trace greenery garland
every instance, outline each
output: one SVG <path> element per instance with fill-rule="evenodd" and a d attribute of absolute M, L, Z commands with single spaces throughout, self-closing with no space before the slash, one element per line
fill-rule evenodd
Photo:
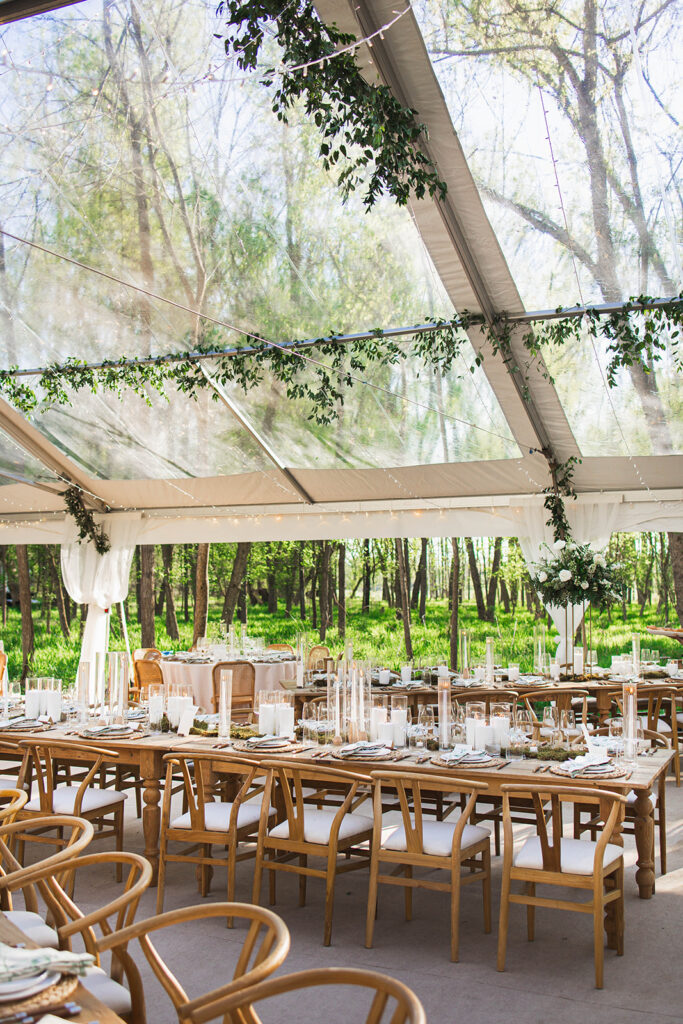
<path fill-rule="evenodd" d="M 102 555 L 108 552 L 112 545 L 102 526 L 95 523 L 93 513 L 84 504 L 81 490 L 77 486 L 72 486 L 62 493 L 68 512 L 75 521 L 79 529 L 79 540 L 87 540 L 92 542 L 98 554 Z"/>
<path fill-rule="evenodd" d="M 355 37 L 321 21 L 311 0 L 221 0 L 217 10 L 227 23 L 224 44 L 227 55 L 235 54 L 238 67 L 249 71 L 257 69 L 266 34 L 273 35 L 283 55 L 281 69 L 267 68 L 262 71 L 262 83 L 269 88 L 277 78 L 272 108 L 279 120 L 287 123 L 289 108 L 302 99 L 306 115 L 312 118 L 322 137 L 319 152 L 325 170 L 341 169 L 337 182 L 345 199 L 359 187 L 365 188 L 363 203 L 369 210 L 383 192 L 391 195 L 398 205 L 405 206 L 411 195 L 445 197 L 447 187 L 420 146 L 428 131 L 417 119 L 417 111 L 403 106 L 386 86 L 367 83 L 355 62 Z"/>

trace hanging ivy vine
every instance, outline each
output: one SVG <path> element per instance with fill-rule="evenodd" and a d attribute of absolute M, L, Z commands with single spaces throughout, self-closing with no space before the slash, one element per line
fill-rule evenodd
<path fill-rule="evenodd" d="M 217 11 L 225 20 L 225 33 L 216 35 L 223 40 L 227 56 L 235 55 L 238 68 L 249 71 L 257 70 L 266 38 L 273 36 L 281 55 L 281 66 L 262 68 L 262 83 L 269 88 L 277 81 L 272 107 L 278 119 L 286 123 L 293 105 L 301 100 L 305 114 L 313 120 L 321 136 L 319 155 L 326 170 L 339 171 L 337 183 L 345 200 L 358 188 L 364 188 L 363 203 L 369 211 L 383 192 L 391 196 L 398 205 L 406 205 L 411 195 L 422 199 L 426 194 L 443 198 L 448 188 L 420 146 L 428 132 L 413 109 L 402 106 L 387 86 L 371 84 L 363 77 L 355 61 L 355 37 L 321 21 L 310 0 L 222 0 Z"/>
<path fill-rule="evenodd" d="M 93 513 L 85 506 L 81 490 L 75 486 L 71 486 L 62 495 L 68 512 L 75 521 L 79 531 L 78 535 L 80 540 L 86 540 L 92 542 L 99 555 L 107 553 L 111 547 L 109 538 L 101 525 L 96 524 Z"/>

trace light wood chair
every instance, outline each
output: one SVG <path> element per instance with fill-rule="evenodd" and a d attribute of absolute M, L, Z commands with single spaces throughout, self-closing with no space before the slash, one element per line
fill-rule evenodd
<path fill-rule="evenodd" d="M 604 941 L 603 927 L 607 928 L 609 942 L 623 956 L 624 918 L 623 880 L 624 876 L 623 847 L 618 843 L 626 796 L 597 788 L 589 792 L 585 788 L 559 785 L 530 784 L 522 786 L 512 784 L 503 786 L 504 855 L 499 928 L 497 969 L 503 972 L 505 965 L 510 903 L 527 906 L 527 931 L 529 942 L 534 939 L 536 906 L 591 914 L 593 918 L 595 975 L 596 987 L 603 988 Z M 596 807 L 602 827 L 597 841 L 562 838 L 562 803 L 585 805 L 589 803 Z M 515 852 L 509 801 L 513 795 L 530 796 L 536 805 L 538 836 L 530 838 Z M 535 895 L 538 884 L 588 891 L 591 897 L 585 902 Z M 524 882 L 526 892 L 518 894 L 511 893 L 511 882 Z M 547 821 L 544 804 L 549 800 L 551 809 Z M 547 830 L 552 822 L 552 836 Z"/>
<path fill-rule="evenodd" d="M 0 824 L 9 824 L 13 822 L 17 813 L 28 801 L 28 793 L 22 789 L 0 789 Z"/>
<path fill-rule="evenodd" d="M 312 989 L 325 985 L 342 986 L 367 989 L 373 996 L 369 1011 L 361 1017 L 354 1014 L 350 1016 L 347 1002 L 342 997 L 324 1003 L 325 1009 L 320 1016 L 330 1023 L 349 1024 L 353 1021 L 359 1024 L 380 1024 L 385 1021 L 389 1024 L 426 1024 L 425 1011 L 417 996 L 404 984 L 386 975 L 374 971 L 351 968 L 326 967 L 310 969 L 292 974 L 280 976 L 247 988 L 216 1003 L 214 1008 L 216 1015 L 226 1014 L 225 1020 L 238 1020 L 244 1024 L 261 1024 L 261 1019 L 254 1008 L 255 1003 L 290 992 L 308 993 Z M 202 1021 L 215 1018 L 201 1017 Z"/>
<path fill-rule="evenodd" d="M 307 877 L 325 878 L 326 890 L 323 945 L 329 945 L 331 940 L 335 879 L 337 874 L 365 867 L 369 864 L 369 851 L 358 847 L 372 837 L 373 818 L 356 812 L 358 808 L 369 796 L 366 778 L 350 771 L 306 766 L 298 762 L 264 760 L 260 764 L 268 770 L 262 800 L 252 902 L 259 904 L 263 870 L 270 871 L 270 903 L 275 904 L 277 871 L 296 873 L 299 877 L 299 906 L 305 906 Z M 326 809 L 313 806 L 305 801 L 311 787 L 318 792 L 330 785 L 347 790 L 339 809 Z M 322 858 L 326 863 L 322 870 L 308 866 L 308 857 Z M 276 806 L 280 821 L 274 828 L 270 824 L 270 806 Z M 338 863 L 339 854 L 344 854 L 346 859 Z"/>
<path fill-rule="evenodd" d="M 227 901 L 234 901 L 236 862 L 255 857 L 255 848 L 240 852 L 238 847 L 247 840 L 255 841 L 258 834 L 266 771 L 256 762 L 214 752 L 169 754 L 164 757 L 167 768 L 161 823 L 159 872 L 157 895 L 157 914 L 163 911 L 167 863 L 197 864 L 201 896 L 209 895 L 210 869 L 219 866 L 227 868 Z M 172 819 L 172 784 L 179 774 L 182 778 L 188 811 Z M 216 787 L 208 779 L 208 770 L 219 775 L 221 784 L 228 781 L 236 792 L 231 801 L 214 801 Z M 211 856 L 213 845 L 226 847 L 226 856 L 222 859 Z M 169 852 L 169 843 L 186 846 L 183 852 Z M 275 823 L 275 811 L 269 815 L 269 823 Z"/>
<path fill-rule="evenodd" d="M 60 864 L 77 856 L 88 846 L 94 835 L 93 825 L 84 819 L 71 816 L 60 815 L 34 819 L 30 822 L 4 822 L 0 827 L 0 908 L 8 919 L 12 922 L 37 945 L 58 948 L 58 935 L 39 912 L 39 903 L 35 886 L 25 880 L 33 875 L 37 867 L 48 869 L 55 874 Z M 63 835 L 66 830 L 71 830 L 62 849 L 32 865 L 25 867 L 17 860 L 12 849 L 15 836 L 29 829 L 39 832 L 44 829 L 58 827 Z M 11 892 L 19 887 L 23 889 L 24 909 L 14 909 Z"/>
<path fill-rule="evenodd" d="M 550 705 L 557 708 L 559 712 L 573 710 L 578 720 L 588 727 L 589 721 L 589 713 L 588 706 L 589 694 L 587 690 L 580 688 L 564 688 L 560 690 L 543 689 L 525 693 L 521 699 L 523 706 L 531 713 L 534 726 L 534 738 L 542 740 L 549 739 L 549 732 L 537 715 L 535 705 L 541 702 L 545 705 Z"/>
<path fill-rule="evenodd" d="M 133 660 L 135 661 L 139 660 L 158 661 L 162 659 L 162 652 L 158 649 L 154 647 L 149 648 L 143 648 L 135 649 L 133 653 Z"/>
<path fill-rule="evenodd" d="M 214 712 L 217 713 L 219 709 L 220 681 L 220 674 L 222 670 L 232 670 L 232 717 L 247 718 L 252 714 L 254 707 L 255 679 L 255 666 L 249 662 L 237 662 L 223 661 L 214 665 L 212 672 L 213 695 L 212 699 Z"/>
<path fill-rule="evenodd" d="M 486 784 L 444 776 L 432 776 L 406 771 L 377 771 L 370 774 L 374 784 L 374 830 L 372 843 L 365 946 L 372 948 L 379 884 L 405 887 L 405 909 L 406 921 L 412 918 L 412 889 L 422 888 L 450 893 L 451 961 L 458 961 L 460 892 L 462 885 L 481 881 L 485 932 L 491 932 L 490 865 L 490 832 L 471 823 L 478 794 L 488 789 Z M 423 814 L 423 794 L 436 789 L 447 794 L 468 794 L 467 802 L 457 821 L 425 821 Z M 402 824 L 382 829 L 383 806 L 387 795 L 393 801 L 398 800 L 402 816 Z M 439 882 L 430 878 L 414 878 L 414 867 L 428 871 L 442 870 L 450 874 L 449 882 Z M 380 873 L 383 864 L 387 866 L 387 873 Z"/>
<path fill-rule="evenodd" d="M 679 725 L 683 725 L 677 711 L 677 704 L 680 699 L 680 692 L 676 687 L 644 683 L 639 683 L 637 690 L 638 714 L 644 730 L 661 734 L 667 736 L 674 751 L 673 768 L 676 780 L 676 785 L 680 786 L 681 777 L 680 764 L 680 748 Z M 615 689 L 609 692 L 613 708 L 619 715 L 623 714 L 623 689 Z"/>
<path fill-rule="evenodd" d="M 38 795 L 31 798 L 17 814 L 17 820 L 28 820 L 51 815 L 72 815 L 83 818 L 98 826 L 94 837 L 98 840 L 114 837 L 116 851 L 123 850 L 124 828 L 124 802 L 127 794 L 90 785 L 100 773 L 104 763 L 118 760 L 118 753 L 112 750 L 64 740 L 55 741 L 30 739 L 18 743 L 25 754 L 19 779 L 20 787 L 33 775 Z M 82 769 L 80 777 L 75 780 L 78 784 L 55 785 L 54 765 L 65 761 Z M 63 847 L 64 843 L 58 828 L 56 836 L 28 833 L 17 837 L 21 849 L 24 841 L 41 842 Z M 120 881 L 120 867 L 117 877 Z"/>
<path fill-rule="evenodd" d="M 152 881 L 152 867 L 146 859 L 136 854 L 124 852 L 87 853 L 60 862 L 58 875 L 51 864 L 40 862 L 4 880 L 7 890 L 11 892 L 31 886 L 38 890 L 56 930 L 59 948 L 71 949 L 72 939 L 78 934 L 86 951 L 95 956 L 95 963 L 80 980 L 84 987 L 118 1015 L 134 1023 L 141 1019 L 138 1009 L 142 1005 L 144 1015 L 144 997 L 141 977 L 136 964 L 124 946 L 119 946 L 113 951 L 109 975 L 101 968 L 102 939 L 132 924 L 141 898 Z M 127 876 L 120 895 L 95 910 L 83 913 L 66 890 L 65 880 L 71 881 L 75 874 L 90 867 L 101 876 L 102 868 L 113 863 L 119 875 L 127 867 Z M 127 987 L 121 983 L 125 979 Z"/>
<path fill-rule="evenodd" d="M 475 688 L 459 693 L 453 695 L 453 702 L 459 705 L 465 705 L 472 701 L 484 702 L 488 713 L 491 703 L 502 702 L 510 703 L 514 706 L 519 697 L 517 691 L 510 689 L 496 689 L 488 687 L 483 687 L 479 688 Z"/>
<path fill-rule="evenodd" d="M 666 799 L 666 778 L 663 772 L 658 776 L 657 792 L 649 796 L 650 811 L 653 823 L 653 842 L 652 858 L 655 862 L 655 831 L 659 832 L 660 872 L 663 876 L 667 871 Z M 574 837 L 578 839 L 583 831 L 590 831 L 592 840 L 596 840 L 596 833 L 599 823 L 591 813 L 591 808 L 582 807 L 578 802 L 574 804 Z M 636 806 L 637 794 L 634 789 L 627 794 L 627 801 L 624 814 L 625 818 L 622 828 L 622 834 L 635 835 Z M 666 734 L 643 730 L 644 739 L 649 740 L 651 748 L 671 749 L 671 743 Z M 595 730 L 592 735 L 609 735 L 609 726 Z M 585 811 L 589 816 L 587 820 L 581 816 Z"/>
<path fill-rule="evenodd" d="M 134 685 L 131 689 L 130 695 L 132 699 L 137 700 L 144 699 L 150 685 L 164 685 L 164 679 L 162 669 L 158 660 L 145 659 L 135 659 L 133 663 L 134 675 Z"/>
<path fill-rule="evenodd" d="M 274 651 L 287 652 L 293 655 L 295 653 L 294 649 L 291 644 L 283 643 L 275 643 L 267 645 L 266 650 Z"/>
<path fill-rule="evenodd" d="M 106 936 L 99 944 L 100 951 L 111 950 L 114 955 L 122 951 L 129 957 L 128 947 L 132 941 L 137 940 L 156 977 L 172 1001 L 180 1024 L 198 1024 L 219 1018 L 225 1023 L 244 1024 L 252 1018 L 235 1010 L 234 1014 L 223 1010 L 223 1004 L 237 993 L 250 992 L 281 965 L 289 952 L 290 938 L 287 927 L 279 917 L 269 910 L 242 903 L 217 903 L 186 907 L 142 920 Z M 151 933 L 167 928 L 179 926 L 194 921 L 204 921 L 212 916 L 243 921 L 250 925 L 239 953 L 231 981 L 204 995 L 190 999 L 181 984 L 158 953 L 150 938 Z M 134 1024 L 146 1024 L 144 1000 L 135 1002 Z M 228 972 L 221 956 L 220 972 L 223 976 Z"/>
<path fill-rule="evenodd" d="M 307 662 L 307 669 L 310 671 L 324 671 L 326 666 L 326 662 L 331 659 L 331 653 L 329 647 L 322 645 L 313 645 L 309 652 Z"/>

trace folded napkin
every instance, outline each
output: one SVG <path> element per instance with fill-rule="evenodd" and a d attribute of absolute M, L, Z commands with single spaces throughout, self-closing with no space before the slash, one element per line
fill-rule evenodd
<path fill-rule="evenodd" d="M 31 949 L 19 949 L 0 942 L 0 983 L 29 979 L 46 970 L 62 973 L 84 975 L 87 969 L 94 964 L 94 955 L 47 948 Z"/>
<path fill-rule="evenodd" d="M 600 771 L 611 765 L 611 760 L 607 753 L 596 749 L 584 755 L 568 760 L 561 766 L 562 770 L 573 777 L 584 772 Z"/>
<path fill-rule="evenodd" d="M 289 737 L 285 736 L 264 736 L 260 737 L 249 737 L 246 742 L 249 746 L 258 747 L 265 747 L 282 744 L 289 741 Z"/>
<path fill-rule="evenodd" d="M 395 752 L 392 749 L 383 745 L 377 746 L 366 746 L 359 748 L 340 748 L 341 755 L 346 758 L 356 758 L 361 760 L 365 757 L 390 756 Z"/>
<path fill-rule="evenodd" d="M 466 746 L 462 745 L 456 745 L 452 752 L 447 753 L 440 755 L 440 759 L 447 763 L 453 763 L 471 759 L 480 759 L 488 756 L 484 750 L 476 749 L 473 750 Z"/>

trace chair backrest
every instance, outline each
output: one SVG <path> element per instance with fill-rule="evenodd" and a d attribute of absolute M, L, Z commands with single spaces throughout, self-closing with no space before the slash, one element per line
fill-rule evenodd
<path fill-rule="evenodd" d="M 307 669 L 316 671 L 325 669 L 327 660 L 331 659 L 331 653 L 329 647 L 322 645 L 314 645 L 310 650 L 308 656 L 307 665 Z"/>
<path fill-rule="evenodd" d="M 331 1005 L 321 999 L 326 1011 L 319 1016 L 333 1024 L 350 1024 L 354 1023 L 379 1024 L 384 1020 L 389 1024 L 426 1024 L 425 1010 L 414 992 L 401 982 L 378 972 L 353 968 L 326 967 L 306 970 L 292 974 L 279 976 L 249 987 L 227 997 L 211 1006 L 213 1016 L 190 1016 L 194 1024 L 216 1019 L 221 1014 L 226 1014 L 225 1020 L 238 1020 L 247 1024 L 260 1024 L 261 1019 L 254 1008 L 255 1003 L 290 992 L 305 991 L 327 985 L 361 987 L 373 994 L 369 1011 L 361 1017 L 349 1014 L 348 1002 L 338 996 Z"/>
<path fill-rule="evenodd" d="M 0 792 L 0 810 L 0 824 L 11 823 L 14 819 L 17 813 L 28 801 L 28 794 L 25 790 L 13 789 L 1 789 Z"/>
<path fill-rule="evenodd" d="M 126 950 L 130 942 L 137 939 L 155 975 L 173 1002 L 180 1021 L 197 1023 L 223 1018 L 222 1003 L 237 991 L 252 987 L 271 975 L 284 962 L 290 947 L 290 937 L 286 924 L 275 914 L 266 908 L 240 903 L 203 903 L 198 906 L 185 907 L 139 921 L 103 939 L 99 944 L 100 952 L 110 948 L 115 954 L 120 949 Z M 190 1000 L 181 984 L 164 962 L 150 939 L 153 932 L 195 921 L 202 921 L 210 917 L 244 920 L 249 926 L 236 962 L 232 980 L 215 990 Z M 237 1015 L 224 1018 L 238 1023 L 244 1019 Z"/>
<path fill-rule="evenodd" d="M 275 643 L 267 645 L 266 650 L 287 652 L 294 655 L 294 648 L 290 644 L 284 643 Z"/>
<path fill-rule="evenodd" d="M 559 689 L 543 689 L 528 692 L 522 695 L 523 704 L 533 717 L 536 724 L 540 724 L 534 705 L 541 702 L 553 705 L 560 711 L 566 711 L 571 709 L 573 700 L 581 699 L 582 703 L 581 712 L 581 721 L 587 725 L 587 713 L 589 692 L 583 688 L 563 687 Z"/>
<path fill-rule="evenodd" d="M 162 656 L 162 652 L 158 649 L 154 647 L 149 648 L 142 648 L 136 649 L 133 653 L 133 660 L 136 661 L 140 660 L 155 661 L 161 660 Z"/>
<path fill-rule="evenodd" d="M 452 853 L 460 848 L 463 830 L 475 808 L 477 796 L 489 788 L 486 783 L 416 772 L 383 770 L 371 772 L 371 778 L 374 784 L 374 824 L 376 842 L 381 838 L 383 806 L 387 801 L 387 791 L 390 791 L 388 798 L 392 803 L 397 799 L 401 813 L 406 842 L 407 854 L 425 855 L 423 827 L 423 793 L 429 794 L 431 803 L 435 791 L 444 794 L 470 794 L 458 820 L 453 836 Z"/>
<path fill-rule="evenodd" d="M 73 762 L 82 762 L 86 771 L 79 783 L 73 810 L 76 817 L 80 815 L 83 796 L 104 761 L 117 761 L 119 752 L 81 743 L 66 741 L 34 740 L 22 740 L 18 747 L 24 751 L 24 758 L 17 783 L 22 787 L 28 783 L 31 765 L 40 803 L 40 814 L 54 813 L 54 762 L 56 758 Z"/>
<path fill-rule="evenodd" d="M 141 696 L 148 689 L 149 685 L 159 684 L 163 685 L 164 681 L 162 669 L 158 661 L 142 658 L 133 661 L 135 688 Z"/>
<path fill-rule="evenodd" d="M 11 892 L 21 887 L 26 910 L 38 912 L 37 892 L 31 880 L 36 872 L 44 867 L 55 873 L 63 862 L 74 858 L 86 848 L 94 836 L 94 825 L 84 819 L 68 815 L 51 815 L 29 819 L 5 823 L 0 826 L 0 908 L 12 909 Z M 63 848 L 46 858 L 25 867 L 15 857 L 14 842 L 18 836 L 24 837 L 31 833 L 42 835 L 45 829 L 61 828 L 63 837 L 66 830 L 71 830 Z"/>
<path fill-rule="evenodd" d="M 194 752 L 165 754 L 164 760 L 167 767 L 167 773 L 162 810 L 162 828 L 167 827 L 171 814 L 171 802 L 174 789 L 173 784 L 174 775 L 181 774 L 190 817 L 191 830 L 206 831 L 205 806 L 213 801 L 214 791 L 207 785 L 205 768 L 219 771 L 222 778 L 229 774 L 239 782 L 239 788 L 232 800 L 232 808 L 228 829 L 232 833 L 236 832 L 239 807 L 248 798 L 253 798 L 264 792 L 266 772 L 261 763 L 215 752 L 199 753 Z"/>
<path fill-rule="evenodd" d="M 250 662 L 223 661 L 215 664 L 212 671 L 213 701 L 214 712 L 219 712 L 220 679 L 221 670 L 232 670 L 232 706 L 233 714 L 245 715 L 253 709 L 254 703 L 255 681 L 255 666 Z"/>
<path fill-rule="evenodd" d="M 461 693 L 454 694 L 453 699 L 457 704 L 465 704 L 471 701 L 485 702 L 488 711 L 491 703 L 500 702 L 508 702 L 514 705 L 518 698 L 518 693 L 511 689 L 498 689 L 483 687 L 477 688 L 469 689 Z"/>
<path fill-rule="evenodd" d="M 7 653 L 3 651 L 0 651 L 0 680 L 4 675 L 7 664 Z"/>
<path fill-rule="evenodd" d="M 643 738 L 650 741 L 650 749 L 655 748 L 659 746 L 666 749 L 671 749 L 672 743 L 668 736 L 662 733 L 647 729 L 643 729 Z M 591 737 L 596 736 L 606 736 L 610 734 L 609 724 L 591 731 Z M 572 742 L 572 745 L 577 745 L 584 744 L 585 740 L 582 735 L 578 735 Z"/>
<path fill-rule="evenodd" d="M 358 793 L 359 786 L 367 787 L 368 777 L 346 770 L 306 765 L 299 762 L 282 760 L 272 761 L 264 759 L 260 767 L 267 769 L 264 794 L 261 809 L 261 826 L 264 831 L 271 806 L 284 806 L 289 829 L 288 840 L 304 843 L 304 817 L 306 809 L 304 791 L 305 787 L 323 788 L 325 784 L 333 785 L 338 789 L 346 789 L 345 796 L 336 813 L 330 832 L 330 844 L 336 841 L 343 817 L 348 812 L 352 812 L 370 796 L 367 791 Z"/>
<path fill-rule="evenodd" d="M 531 800 L 536 816 L 536 825 L 542 853 L 543 871 L 555 873 L 561 871 L 562 803 L 579 804 L 583 807 L 596 805 L 595 823 L 604 825 L 597 841 L 594 859 L 594 874 L 602 874 L 604 850 L 621 824 L 627 799 L 625 795 L 605 790 L 569 786 L 525 783 L 502 785 L 505 850 L 504 855 L 506 869 L 511 864 L 514 845 L 510 800 L 520 799 Z M 549 814 L 547 808 L 548 800 L 551 805 Z"/>

